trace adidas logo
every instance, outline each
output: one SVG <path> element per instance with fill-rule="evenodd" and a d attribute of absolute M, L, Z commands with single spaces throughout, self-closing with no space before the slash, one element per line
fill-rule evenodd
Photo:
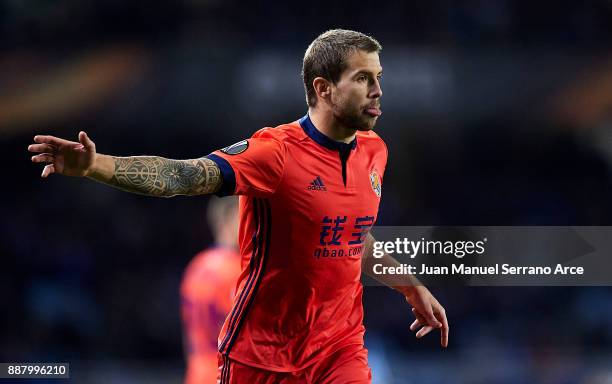
<path fill-rule="evenodd" d="M 307 188 L 308 190 L 312 190 L 327 191 L 327 190 L 322 180 L 318 175 L 310 184 Z"/>

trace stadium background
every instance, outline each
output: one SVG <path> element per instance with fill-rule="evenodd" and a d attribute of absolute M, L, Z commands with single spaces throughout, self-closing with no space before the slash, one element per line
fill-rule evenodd
<path fill-rule="evenodd" d="M 383 112 L 376 129 L 389 145 L 390 155 L 378 225 L 611 225 L 612 215 L 612 1 L 447 1 L 412 2 L 312 1 L 305 3 L 186 0 L 172 2 L 59 0 L 55 1 L 0 1 L 0 136 L 3 186 L 0 191 L 0 290 L 2 299 L 0 361 L 70 361 L 75 383 L 178 383 L 183 371 L 178 292 L 182 270 L 192 256 L 211 241 L 204 217 L 206 198 L 155 199 L 122 193 L 90 181 L 57 177 L 40 180 L 40 168 L 30 164 L 26 147 L 37 132 L 75 138 L 78 130 L 86 130 L 103 153 L 122 155 L 153 154 L 176 158 L 194 158 L 249 136 L 255 130 L 301 117 L 306 110 L 299 72 L 304 49 L 318 33 L 333 27 L 353 28 L 373 35 L 383 43 Z M 612 293 L 609 287 L 433 289 L 448 311 L 451 327 L 450 349 L 441 352 L 437 335 L 416 342 L 408 327 L 413 318 L 401 297 L 385 288 L 368 287 L 365 294 L 367 340 L 377 383 L 612 383 Z"/>

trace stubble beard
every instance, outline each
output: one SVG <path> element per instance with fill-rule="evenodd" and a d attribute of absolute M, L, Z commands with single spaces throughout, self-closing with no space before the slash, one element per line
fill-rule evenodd
<path fill-rule="evenodd" d="M 360 131 L 369 131 L 373 129 L 377 119 L 366 115 L 359 107 L 354 107 L 343 105 L 343 103 L 335 103 L 332 105 L 333 117 L 343 125 L 348 128 Z"/>

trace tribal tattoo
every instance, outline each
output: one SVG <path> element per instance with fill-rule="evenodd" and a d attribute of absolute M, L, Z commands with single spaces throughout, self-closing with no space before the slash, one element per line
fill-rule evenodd
<path fill-rule="evenodd" d="M 209 194 L 218 191 L 222 183 L 219 167 L 212 160 L 205 158 L 186 160 L 175 160 L 151 156 L 136 156 L 132 157 L 115 157 L 115 173 L 108 184 L 129 192 L 152 196 L 169 197 L 177 195 L 190 195 Z"/>

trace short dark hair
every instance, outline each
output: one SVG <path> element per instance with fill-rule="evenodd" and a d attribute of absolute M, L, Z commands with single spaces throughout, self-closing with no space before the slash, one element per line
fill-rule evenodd
<path fill-rule="evenodd" d="M 362 33 L 350 30 L 338 29 L 333 29 L 325 32 L 317 37 L 306 50 L 303 61 L 302 74 L 306 95 L 307 104 L 312 107 L 316 105 L 317 99 L 315 90 L 312 83 L 316 77 L 322 77 L 335 84 L 339 81 L 342 73 L 347 67 L 347 58 L 359 49 L 368 52 L 379 52 L 383 49 L 378 41 L 371 37 Z"/>

